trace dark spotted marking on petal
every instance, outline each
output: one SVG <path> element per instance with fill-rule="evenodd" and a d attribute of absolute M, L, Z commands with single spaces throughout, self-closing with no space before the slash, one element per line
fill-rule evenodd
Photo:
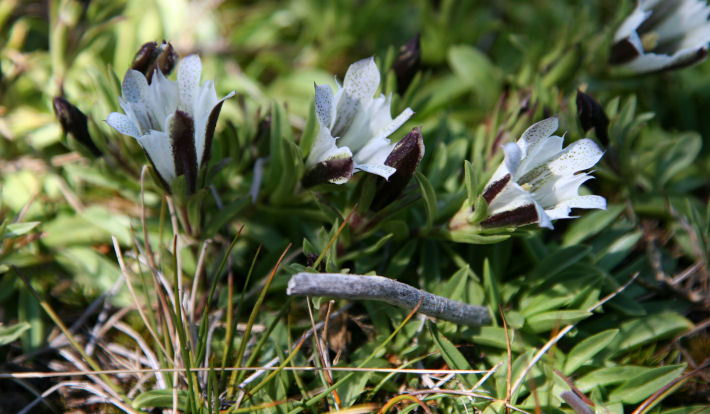
<path fill-rule="evenodd" d="M 418 127 L 413 129 L 401 140 L 397 143 L 386 160 L 385 165 L 395 168 L 397 170 L 389 177 L 389 181 L 379 176 L 375 195 L 371 207 L 372 211 L 378 211 L 395 200 L 402 192 L 413 176 L 424 154 L 425 149 L 421 133 L 421 129 Z"/>
<path fill-rule="evenodd" d="M 349 180 L 353 173 L 354 163 L 352 157 L 335 159 L 320 162 L 306 172 L 302 180 L 304 187 L 310 187 L 318 184 L 322 184 L 333 180 L 340 179 Z"/>
<path fill-rule="evenodd" d="M 489 205 L 494 198 L 504 189 L 511 179 L 511 174 L 507 174 L 497 181 L 493 183 L 487 188 L 483 194 L 483 197 Z"/>
<path fill-rule="evenodd" d="M 609 59 L 609 64 L 615 65 L 627 63 L 640 56 L 641 52 L 630 42 L 628 38 L 625 38 L 615 43 L 612 47 Z"/>
<path fill-rule="evenodd" d="M 534 204 L 529 204 L 509 211 L 507 211 L 493 215 L 480 223 L 482 227 L 490 228 L 495 227 L 502 227 L 512 225 L 516 225 L 516 226 L 534 223 L 539 220 L 536 209 Z"/>
<path fill-rule="evenodd" d="M 176 176 L 185 175 L 186 186 L 189 194 L 195 193 L 198 172 L 196 151 L 195 146 L 195 139 L 194 120 L 191 115 L 183 111 L 177 110 L 172 120 L 170 127 L 170 136 L 172 143 L 172 150 Z"/>

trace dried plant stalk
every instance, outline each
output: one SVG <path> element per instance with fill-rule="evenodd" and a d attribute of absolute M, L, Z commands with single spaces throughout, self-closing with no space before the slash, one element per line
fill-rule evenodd
<path fill-rule="evenodd" d="M 432 294 L 386 277 L 356 275 L 332 273 L 303 273 L 294 274 L 288 284 L 287 294 L 298 296 L 322 296 L 353 300 L 372 300 L 381 301 L 407 309 L 413 309 L 421 299 L 422 303 L 419 311 L 424 314 L 463 325 L 478 326 L 488 324 L 492 321 L 487 307 L 470 305 Z"/>

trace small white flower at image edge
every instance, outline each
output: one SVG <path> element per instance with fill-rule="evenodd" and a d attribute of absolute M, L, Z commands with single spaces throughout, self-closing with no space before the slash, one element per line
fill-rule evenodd
<path fill-rule="evenodd" d="M 615 34 L 609 62 L 629 71 L 641 74 L 681 68 L 701 62 L 708 55 L 708 43 L 710 43 L 710 24 L 708 20 L 710 9 L 705 0 L 639 0 L 636 7 L 618 28 Z"/>

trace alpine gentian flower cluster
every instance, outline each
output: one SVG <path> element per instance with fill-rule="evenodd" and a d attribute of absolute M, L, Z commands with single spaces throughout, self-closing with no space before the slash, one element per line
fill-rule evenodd
<path fill-rule="evenodd" d="M 540 227 L 553 228 L 552 220 L 570 218 L 571 208 L 606 209 L 606 201 L 603 197 L 595 195 L 579 195 L 578 190 L 582 184 L 593 177 L 585 173 L 579 173 L 594 166 L 604 154 L 592 139 L 583 139 L 575 142 L 563 149 L 563 137 L 552 135 L 558 128 L 558 120 L 556 116 L 539 122 L 528 128 L 517 142 L 504 145 L 505 160 L 497 169 L 485 187 L 482 196 L 488 204 L 487 217 L 480 222 L 480 226 L 484 228 L 523 225 L 537 223 Z M 463 209 L 452 219 L 451 228 L 465 227 L 467 218 L 473 216 L 470 206 L 464 204 Z"/>
<path fill-rule="evenodd" d="M 150 84 L 141 71 L 129 69 L 122 83 L 122 95 L 119 99 L 119 103 L 125 114 L 116 112 L 110 114 L 105 121 L 118 132 L 134 137 L 145 151 L 166 189 L 170 191 L 176 177 L 184 175 L 188 192 L 192 193 L 196 190 L 197 180 L 200 169 L 209 158 L 211 144 L 217 120 L 224 100 L 233 96 L 234 91 L 222 98 L 218 98 L 212 81 L 206 81 L 200 86 L 201 68 L 201 59 L 196 55 L 190 55 L 181 60 L 178 67 L 176 82 L 166 78 L 159 68 L 155 68 Z"/>
<path fill-rule="evenodd" d="M 386 97 L 382 94 L 374 97 L 380 82 L 380 73 L 373 58 L 367 58 L 351 64 L 346 73 L 343 84 L 334 93 L 329 85 L 315 85 L 315 110 L 320 129 L 306 161 L 307 172 L 303 182 L 307 185 L 312 185 L 327 182 L 342 184 L 348 181 L 354 172 L 363 171 L 378 175 L 386 179 L 395 172 L 395 168 L 384 164 L 395 145 L 387 138 L 408 120 L 414 113 L 410 108 L 406 109 L 393 120 L 391 116 L 391 95 Z"/>

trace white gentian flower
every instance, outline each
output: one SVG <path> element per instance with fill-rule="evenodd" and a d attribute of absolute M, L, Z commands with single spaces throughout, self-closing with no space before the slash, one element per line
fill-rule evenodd
<path fill-rule="evenodd" d="M 504 145 L 505 160 L 498 168 L 486 186 L 482 196 L 488 204 L 487 218 L 480 223 L 482 227 L 496 227 L 537 223 L 540 227 L 553 228 L 551 220 L 571 218 L 570 213 L 571 208 L 606 209 L 606 201 L 603 197 L 595 195 L 580 196 L 577 191 L 583 183 L 593 177 L 587 174 L 578 172 L 592 168 L 604 154 L 592 139 L 581 139 L 563 149 L 563 137 L 552 135 L 558 128 L 558 120 L 556 116 L 536 123 L 526 130 L 517 142 Z"/>
<path fill-rule="evenodd" d="M 222 99 L 217 97 L 213 81 L 206 81 L 200 86 L 201 68 L 201 61 L 198 55 L 190 55 L 181 60 L 178 69 L 176 82 L 168 79 L 157 69 L 150 84 L 142 73 L 136 70 L 128 70 L 122 84 L 122 95 L 119 99 L 119 103 L 125 114 L 115 112 L 110 114 L 106 120 L 109 125 L 121 133 L 135 138 L 144 150 L 164 184 L 170 190 L 174 179 L 181 174 L 185 176 L 188 192 L 195 192 L 199 169 L 209 158 L 211 144 L 217 120 L 224 100 L 233 96 L 234 90 Z"/>
<path fill-rule="evenodd" d="M 393 120 L 391 116 L 391 95 L 386 97 L 382 94 L 374 96 L 380 82 L 380 73 L 372 57 L 353 63 L 348 69 L 342 86 L 339 85 L 335 94 L 329 85 L 315 85 L 315 110 L 320 129 L 306 161 L 307 172 L 303 182 L 308 186 L 328 181 L 338 184 L 346 183 L 355 171 L 363 171 L 378 175 L 386 179 L 395 172 L 395 168 L 385 165 L 385 161 L 394 147 L 388 137 L 410 118 L 414 113 L 410 108 L 406 109 Z"/>
<path fill-rule="evenodd" d="M 629 15 L 616 32 L 609 62 L 636 73 L 645 73 L 684 67 L 700 62 L 707 56 L 710 39 L 710 24 L 708 20 L 710 9 L 705 0 L 638 0 L 635 10 Z"/>

